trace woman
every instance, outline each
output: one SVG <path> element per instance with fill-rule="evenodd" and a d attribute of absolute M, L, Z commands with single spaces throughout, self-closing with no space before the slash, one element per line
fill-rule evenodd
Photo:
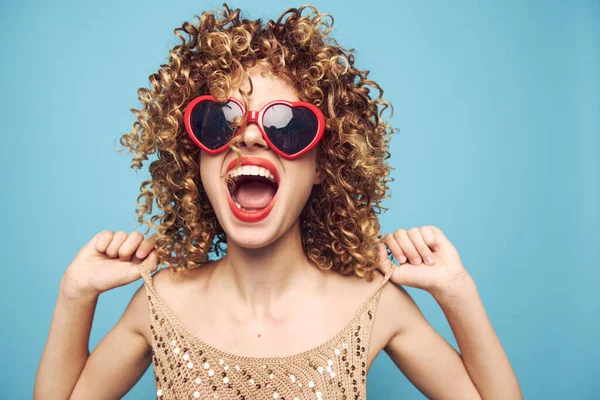
<path fill-rule="evenodd" d="M 377 217 L 387 190 L 389 127 L 381 115 L 387 106 L 379 86 L 354 66 L 354 56 L 328 37 L 332 21 L 312 7 L 287 10 L 276 22 L 248 21 L 224 5 L 224 14 L 204 13 L 195 25 L 187 22 L 175 31 L 183 43 L 172 50 L 169 62 L 149 78 L 153 88 L 138 91 L 145 108 L 134 111 L 138 119 L 132 132 L 120 138 L 123 146 L 135 152 L 133 167 L 140 168 L 147 155 L 158 151 L 158 159 L 150 165 L 152 179 L 143 183 L 138 221 L 156 229 L 157 234 L 146 238 L 140 233 L 101 231 L 79 252 L 64 274 L 48 340 L 36 378 L 35 398 L 121 398 L 153 362 L 158 398 L 293 399 L 365 399 L 367 373 L 376 355 L 384 348 L 399 368 L 427 397 L 440 399 L 521 398 L 518 382 L 481 305 L 475 286 L 451 243 L 437 227 L 400 229 L 381 238 Z M 142 277 L 144 281 L 117 324 L 91 353 L 86 349 L 98 294 Z M 432 329 L 401 284 L 429 291 L 441 305 L 457 338 L 462 357 Z M 153 199 L 163 214 L 145 222 L 144 214 L 151 213 Z M 399 268 L 388 260 L 386 247 L 403 266 Z M 225 256 L 209 261 L 211 252 L 218 256 L 227 244 Z M 169 267 L 151 276 L 161 262 Z"/>

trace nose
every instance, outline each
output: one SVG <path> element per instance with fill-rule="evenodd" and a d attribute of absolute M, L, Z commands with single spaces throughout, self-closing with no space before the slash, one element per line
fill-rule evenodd
<path fill-rule="evenodd" d="M 256 149 L 269 149 L 268 143 L 264 139 L 256 123 L 252 121 L 248 121 L 248 122 L 241 134 L 241 139 L 240 146 L 245 147 L 249 150 L 252 151 Z"/>

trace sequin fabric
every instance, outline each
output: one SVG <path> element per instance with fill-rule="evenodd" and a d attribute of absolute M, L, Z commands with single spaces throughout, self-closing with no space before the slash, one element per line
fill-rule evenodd
<path fill-rule="evenodd" d="M 239 400 L 262 399 L 276 400 L 339 399 L 366 399 L 367 358 L 371 329 L 382 287 L 391 275 L 391 269 L 385 276 L 377 290 L 372 293 L 356 312 L 347 325 L 332 338 L 318 346 L 306 351 L 288 356 L 263 358 L 239 356 L 222 351 L 197 338 L 173 315 L 154 290 L 151 274 L 144 262 L 140 267 L 149 304 L 151 322 L 152 354 L 157 400 L 190 399 L 234 399 Z"/>

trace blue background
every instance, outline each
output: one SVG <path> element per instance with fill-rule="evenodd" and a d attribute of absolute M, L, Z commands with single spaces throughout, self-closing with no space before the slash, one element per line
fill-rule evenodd
<path fill-rule="evenodd" d="M 515 370 L 526 399 L 600 399 L 600 330 L 599 269 L 600 2 L 586 1 L 483 2 L 479 1 L 438 2 L 372 1 L 351 6 L 347 1 L 316 1 L 320 10 L 335 16 L 334 35 L 343 46 L 356 48 L 358 66 L 372 71 L 371 77 L 381 84 L 396 110 L 391 124 L 400 129 L 392 141 L 392 197 L 384 204 L 391 209 L 381 218 L 384 232 L 429 224 L 440 227 L 452 241 L 475 280 L 489 316 Z M 25 1 L 0 3 L 1 157 L 3 174 L 2 213 L 5 223 L 1 242 L 3 261 L 0 320 L 2 353 L 0 383 L 2 398 L 31 398 L 38 362 L 44 347 L 62 273 L 82 245 L 102 229 L 132 231 L 138 229 L 134 211 L 140 183 L 149 176 L 146 169 L 137 174 L 129 168 L 130 154 L 114 152 L 117 138 L 129 131 L 135 118 L 128 109 L 139 106 L 136 89 L 148 85 L 148 76 L 167 60 L 168 50 L 178 43 L 172 29 L 205 10 L 220 8 L 220 1 Z M 368 376 L 369 399 L 424 398 L 382 352 Z M 90 340 L 93 349 L 119 318 L 139 283 L 107 292 L 100 297 Z M 430 295 L 417 289 L 407 288 L 431 323 L 456 349 L 456 342 L 441 310 Z M 242 7 L 250 17 L 276 18 L 285 9 L 302 3 L 256 0 L 230 3 L 231 7 Z M 155 392 L 151 368 L 125 399 L 151 398 Z"/>

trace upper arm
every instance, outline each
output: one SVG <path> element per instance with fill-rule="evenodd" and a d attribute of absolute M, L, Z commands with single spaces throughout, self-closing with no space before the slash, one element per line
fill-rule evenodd
<path fill-rule="evenodd" d="M 395 321 L 391 337 L 385 348 L 386 352 L 397 366 L 404 374 L 428 399 L 482 399 L 464 366 L 461 356 L 446 340 L 442 338 L 428 322 L 406 290 L 400 286 L 390 285 L 385 303 L 388 315 L 393 316 L 387 320 Z"/>
<path fill-rule="evenodd" d="M 151 361 L 151 349 L 141 331 L 141 324 L 148 323 L 148 307 L 143 284 L 135 293 L 121 318 L 97 346 L 88 358 L 70 399 L 117 399 L 125 395 L 136 383 L 147 369 Z"/>

